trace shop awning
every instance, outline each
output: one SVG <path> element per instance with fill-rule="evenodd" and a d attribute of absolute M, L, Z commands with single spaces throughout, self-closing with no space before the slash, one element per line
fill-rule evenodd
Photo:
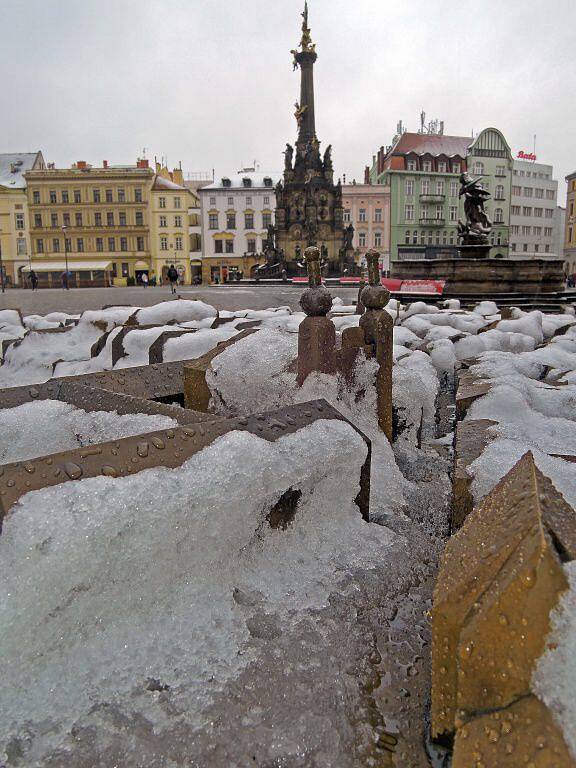
<path fill-rule="evenodd" d="M 99 260 L 101 261 L 79 261 L 68 259 L 68 271 L 72 272 L 83 271 L 105 271 L 111 269 L 111 261 Z M 22 272 L 28 272 L 32 269 L 36 272 L 63 272 L 66 268 L 66 263 L 64 259 L 60 261 L 50 261 L 32 262 L 32 265 L 27 265 L 23 268 Z"/>
<path fill-rule="evenodd" d="M 150 269 L 150 265 L 146 262 L 142 261 L 137 261 L 134 266 L 135 270 L 148 270 Z"/>

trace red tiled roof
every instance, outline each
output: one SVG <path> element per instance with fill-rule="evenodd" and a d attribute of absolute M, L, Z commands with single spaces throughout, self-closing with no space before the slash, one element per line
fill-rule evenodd
<path fill-rule="evenodd" d="M 404 133 L 395 147 L 391 150 L 390 155 L 405 155 L 410 153 L 414 153 L 420 155 L 429 154 L 433 156 L 445 155 L 449 157 L 459 156 L 465 159 L 468 147 L 472 144 L 473 140 L 471 137 L 464 137 L 430 134 Z"/>

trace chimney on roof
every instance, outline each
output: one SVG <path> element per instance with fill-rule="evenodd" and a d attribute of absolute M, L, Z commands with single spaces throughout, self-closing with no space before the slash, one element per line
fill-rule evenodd
<path fill-rule="evenodd" d="M 149 167 L 149 163 L 148 159 L 142 158 L 138 158 L 137 161 L 137 168 L 142 169 L 146 169 Z"/>
<path fill-rule="evenodd" d="M 370 182 L 370 169 L 367 165 L 365 168 L 364 175 L 364 182 L 365 184 L 369 184 Z"/>
<path fill-rule="evenodd" d="M 108 160 L 103 160 L 103 168 L 108 168 Z"/>

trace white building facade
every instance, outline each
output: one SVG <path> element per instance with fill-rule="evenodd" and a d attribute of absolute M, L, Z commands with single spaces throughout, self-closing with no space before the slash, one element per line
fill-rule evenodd
<path fill-rule="evenodd" d="M 249 277 L 253 266 L 264 262 L 263 247 L 269 226 L 273 224 L 276 204 L 275 187 L 280 179 L 280 173 L 267 174 L 248 169 L 224 177 L 197 190 L 201 203 L 202 241 L 202 276 L 204 282 L 221 283 L 239 276 Z"/>
<path fill-rule="evenodd" d="M 514 159 L 510 216 L 510 252 L 528 257 L 539 257 L 543 255 L 560 255 L 558 239 L 558 218 L 560 214 L 557 203 L 558 183 L 553 177 L 553 169 L 551 165 L 543 164 L 528 160 Z"/>

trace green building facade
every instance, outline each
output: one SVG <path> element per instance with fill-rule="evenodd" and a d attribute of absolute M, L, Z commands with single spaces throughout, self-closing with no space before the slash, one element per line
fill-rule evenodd
<path fill-rule="evenodd" d="M 482 183 L 492 196 L 486 205 L 487 214 L 493 223 L 491 256 L 508 256 L 511 184 L 513 160 L 509 146 L 500 132 L 491 128 L 483 131 L 475 138 L 422 133 L 402 133 L 388 151 L 380 150 L 367 174 L 369 181 L 374 184 L 388 184 L 390 188 L 390 262 L 409 259 L 425 259 L 457 256 L 457 234 L 459 218 L 463 220 L 463 202 L 459 195 L 461 173 L 467 170 L 473 177 L 482 176 Z"/>

